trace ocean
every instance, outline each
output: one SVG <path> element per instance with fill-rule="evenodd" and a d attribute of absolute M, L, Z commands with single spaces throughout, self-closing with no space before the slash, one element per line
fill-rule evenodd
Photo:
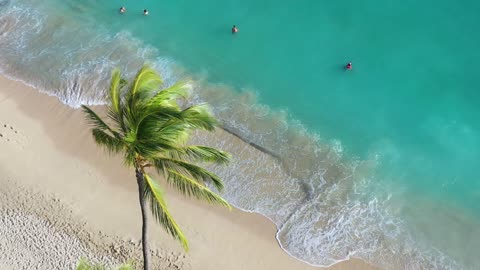
<path fill-rule="evenodd" d="M 480 61 L 480 35 L 477 28 L 480 21 L 480 1 L 465 0 L 457 2 L 428 0 L 422 2 L 391 0 L 341 1 L 244 1 L 60 0 L 0 0 L 0 70 L 5 76 L 25 82 L 73 107 L 104 103 L 106 86 L 112 69 L 117 66 L 130 78 L 145 61 L 162 73 L 167 85 L 186 78 L 194 82 L 194 101 L 209 102 L 227 130 L 242 138 L 247 143 L 235 143 L 223 138 L 197 137 L 196 142 L 209 142 L 233 153 L 235 160 L 229 168 L 212 168 L 226 180 L 225 197 L 237 207 L 264 215 L 277 225 L 279 245 L 291 256 L 313 265 L 326 266 L 355 256 L 386 269 L 478 269 L 480 262 L 480 180 L 477 163 L 480 159 L 480 99 L 477 66 Z M 255 145 L 269 154 L 258 155 L 250 144 Z M 235 36 L 229 31 L 234 24 L 240 30 Z M 117 10 L 124 5 L 128 11 L 121 15 Z M 353 70 L 344 70 L 347 62 L 352 62 Z M 149 9 L 149 16 L 141 15 L 144 8 Z"/>

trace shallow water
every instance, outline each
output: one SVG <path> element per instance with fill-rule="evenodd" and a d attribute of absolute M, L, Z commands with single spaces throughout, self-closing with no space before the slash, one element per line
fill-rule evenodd
<path fill-rule="evenodd" d="M 379 1 L 328 3 L 307 0 L 302 2 L 245 1 L 199 2 L 187 0 L 167 2 L 140 1 L 48 0 L 0 1 L 0 67 L 4 74 L 31 84 L 72 106 L 103 103 L 105 84 L 113 67 L 121 67 L 130 77 L 145 59 L 160 70 L 169 84 L 180 78 L 189 78 L 195 81 L 195 99 L 209 102 L 229 130 L 281 157 L 281 161 L 257 155 L 245 144 L 218 137 L 214 143 L 231 151 L 237 158 L 230 169 L 215 168 L 226 179 L 227 189 L 225 196 L 238 207 L 263 214 L 277 223 L 279 243 L 290 254 L 313 265 L 329 265 L 353 255 L 389 269 L 474 269 L 480 262 L 475 253 L 480 247 L 480 184 L 476 163 L 480 156 L 480 110 L 475 65 L 480 59 L 480 37 L 476 29 L 480 16 L 480 4 L 474 1 L 448 2 Z M 233 37 L 230 33 L 231 24 L 236 24 L 241 31 Z M 345 71 L 342 65 L 352 60 L 353 70 Z M 127 6 L 127 14 L 118 14 L 119 5 Z M 151 11 L 148 17 L 140 15 L 145 6 Z"/>

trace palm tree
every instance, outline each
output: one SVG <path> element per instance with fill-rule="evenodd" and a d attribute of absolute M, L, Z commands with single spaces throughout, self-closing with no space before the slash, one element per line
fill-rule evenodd
<path fill-rule="evenodd" d="M 160 87 L 163 83 L 160 75 L 146 65 L 140 69 L 131 83 L 122 78 L 119 70 L 115 70 L 112 75 L 109 91 L 109 100 L 107 120 L 110 124 L 100 118 L 96 113 L 86 106 L 82 106 L 88 120 L 92 126 L 92 134 L 96 143 L 104 148 L 111 154 L 122 154 L 124 162 L 127 166 L 135 169 L 142 219 L 142 242 L 144 265 L 144 270 L 150 269 L 147 235 L 147 202 L 156 221 L 160 223 L 170 235 L 179 240 L 184 249 L 188 252 L 188 242 L 183 233 L 169 212 L 164 198 L 164 194 L 158 182 L 154 180 L 147 170 L 154 169 L 164 178 L 166 182 L 188 197 L 193 197 L 230 208 L 229 204 L 222 198 L 207 187 L 206 183 L 213 185 L 220 192 L 223 188 L 223 183 L 217 175 L 199 166 L 198 163 L 227 164 L 230 159 L 230 154 L 210 147 L 199 145 L 187 145 L 190 133 L 195 130 L 213 131 L 217 123 L 206 104 L 194 105 L 185 108 L 179 105 L 178 100 L 187 97 L 189 85 L 185 83 L 179 83 L 160 91 Z"/>

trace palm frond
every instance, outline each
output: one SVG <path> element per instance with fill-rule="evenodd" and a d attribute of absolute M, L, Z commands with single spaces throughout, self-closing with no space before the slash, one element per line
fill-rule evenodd
<path fill-rule="evenodd" d="M 125 80 L 121 78 L 121 74 L 119 69 L 115 69 L 112 73 L 111 81 L 110 86 L 109 92 L 109 96 L 111 104 L 110 104 L 112 109 L 116 114 L 120 115 L 121 109 L 120 111 L 121 99 L 121 90 L 128 82 Z"/>
<path fill-rule="evenodd" d="M 156 157 L 161 151 L 174 149 L 178 146 L 170 144 L 176 142 L 172 142 L 168 141 L 161 137 L 157 137 L 148 140 L 135 142 L 133 149 L 136 153 L 146 159 L 151 159 Z"/>
<path fill-rule="evenodd" d="M 137 139 L 137 146 L 144 150 L 147 147 L 157 152 L 153 155 L 144 156 L 147 158 L 157 156 L 161 152 L 173 150 L 182 146 L 187 140 L 189 135 L 187 129 L 182 121 L 170 117 L 153 115 L 144 119 L 140 124 L 138 128 Z M 144 151 L 142 151 L 143 156 Z"/>
<path fill-rule="evenodd" d="M 168 119 L 166 118 L 182 119 L 182 111 L 180 107 L 177 102 L 177 99 L 181 97 L 186 98 L 189 87 L 189 85 L 183 83 L 179 83 L 171 87 L 163 90 L 154 95 L 152 98 L 150 98 L 146 104 L 140 104 L 143 108 L 138 111 L 138 124 L 140 125 L 142 121 L 149 117 L 163 118 Z"/>
<path fill-rule="evenodd" d="M 97 264 L 93 264 L 91 263 L 87 260 L 85 258 L 81 258 L 76 268 L 76 270 L 105 270 L 105 267 L 102 266 Z"/>
<path fill-rule="evenodd" d="M 142 100 L 149 95 L 146 95 L 151 92 L 158 90 L 163 82 L 159 74 L 153 69 L 149 65 L 144 65 L 138 72 L 135 77 L 128 94 L 129 98 L 129 102 L 135 103 L 138 99 Z M 129 104 L 132 105 L 132 103 Z"/>
<path fill-rule="evenodd" d="M 82 104 L 82 108 L 85 113 L 86 113 L 86 117 L 88 121 L 94 128 L 102 130 L 106 130 L 110 132 L 113 136 L 117 137 L 119 136 L 118 132 L 115 131 L 107 124 L 92 110 L 88 107 Z"/>
<path fill-rule="evenodd" d="M 183 82 L 179 82 L 167 88 L 160 91 L 150 99 L 148 103 L 148 107 L 156 107 L 160 106 L 165 107 L 169 107 L 171 106 L 178 107 L 177 99 L 182 98 L 187 98 L 191 87 L 190 83 Z"/>
<path fill-rule="evenodd" d="M 150 203 L 150 207 L 153 215 L 157 221 L 162 225 L 171 236 L 180 241 L 183 248 L 188 252 L 188 242 L 186 238 L 176 222 L 175 221 L 170 214 L 167 208 L 163 195 L 163 193 L 160 187 L 149 175 L 145 173 L 144 176 L 146 184 L 144 194 L 146 198 Z"/>
<path fill-rule="evenodd" d="M 116 113 L 110 105 L 108 108 L 107 116 L 115 127 L 115 129 L 116 131 L 117 129 L 119 134 L 128 132 L 127 131 L 127 127 L 126 124 L 124 120 L 123 108 L 121 106 L 120 109 L 120 113 Z"/>
<path fill-rule="evenodd" d="M 92 134 L 96 143 L 99 145 L 103 146 L 109 153 L 116 153 L 120 152 L 123 148 L 124 144 L 123 140 L 120 139 L 112 136 L 108 134 L 104 131 L 98 128 L 93 128 L 92 130 Z"/>
<path fill-rule="evenodd" d="M 190 133 L 184 122 L 178 119 L 172 118 L 171 117 L 168 121 L 163 123 L 160 129 L 157 130 L 153 136 L 160 136 L 167 140 L 174 140 L 178 143 L 175 145 L 180 146 L 187 142 Z"/>
<path fill-rule="evenodd" d="M 217 164 L 227 164 L 230 162 L 231 156 L 229 153 L 211 147 L 199 145 L 189 145 L 191 146 L 186 146 L 178 148 L 172 150 L 167 152 L 167 155 L 174 159 L 183 160 L 188 160 L 196 162 L 209 162 Z"/>
<path fill-rule="evenodd" d="M 213 204 L 218 204 L 231 209 L 231 206 L 222 198 L 218 195 L 213 192 L 205 186 L 200 184 L 195 180 L 176 171 L 172 170 L 168 170 L 168 174 L 167 181 L 183 194 L 188 197 L 192 196 L 198 199 L 206 201 Z"/>
<path fill-rule="evenodd" d="M 120 265 L 117 270 L 133 270 L 134 268 L 133 264 L 131 263 L 125 263 L 127 264 Z"/>
<path fill-rule="evenodd" d="M 149 117 L 144 120 L 138 128 L 138 133 L 136 133 L 135 148 L 140 155 L 148 159 L 157 157 L 161 152 L 173 150 L 181 146 L 183 141 L 188 134 L 185 130 L 184 125 L 169 125 L 168 128 L 163 128 L 162 123 L 166 120 L 156 117 Z"/>
<path fill-rule="evenodd" d="M 135 164 L 136 160 L 136 156 L 137 154 L 133 148 L 129 148 L 125 147 L 126 148 L 123 155 L 124 159 L 123 157 L 124 164 L 128 167 L 133 167 Z"/>
<path fill-rule="evenodd" d="M 152 160 L 153 162 L 153 166 L 160 172 L 165 174 L 170 170 L 176 171 L 182 175 L 191 176 L 191 178 L 201 181 L 204 183 L 212 183 L 220 192 L 224 188 L 222 180 L 215 174 L 199 166 L 180 160 L 169 158 L 157 158 Z"/>
<path fill-rule="evenodd" d="M 130 86 L 128 90 L 125 94 L 125 108 L 124 113 L 127 123 L 126 125 L 130 127 L 135 128 L 142 119 L 146 109 L 146 104 L 150 98 L 154 95 L 159 88 L 162 83 L 162 79 L 158 73 L 147 65 L 144 65 L 137 73 L 133 82 Z"/>
<path fill-rule="evenodd" d="M 110 103 L 108 107 L 108 115 L 111 120 L 115 123 L 119 130 L 126 132 L 126 127 L 124 121 L 124 115 L 122 105 L 122 99 L 121 95 L 122 93 L 122 89 L 128 82 L 121 78 L 121 74 L 119 70 L 115 69 L 112 74 L 111 82 L 109 92 L 109 97 Z"/>
<path fill-rule="evenodd" d="M 116 268 L 108 268 L 105 266 L 101 264 L 95 264 L 90 262 L 85 258 L 81 258 L 78 263 L 76 268 L 74 269 L 79 270 L 104 270 L 108 269 L 125 270 L 133 270 L 133 265 L 130 263 L 126 263 L 121 265 Z"/>
<path fill-rule="evenodd" d="M 133 270 L 134 268 L 132 264 L 126 264 L 119 266 L 120 267 L 116 270 Z"/>
<path fill-rule="evenodd" d="M 213 131 L 217 124 L 217 120 L 213 116 L 207 104 L 199 104 L 201 105 L 196 105 L 189 107 L 182 111 L 181 115 L 182 119 L 190 128 L 197 129 L 201 129 L 209 131 Z"/>

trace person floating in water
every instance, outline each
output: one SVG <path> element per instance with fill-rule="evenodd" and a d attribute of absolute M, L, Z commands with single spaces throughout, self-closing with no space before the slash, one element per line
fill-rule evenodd
<path fill-rule="evenodd" d="M 238 29 L 234 24 L 231 30 L 232 34 L 234 34 L 238 32 Z"/>
<path fill-rule="evenodd" d="M 348 63 L 347 64 L 345 67 L 347 70 L 351 70 L 352 68 L 352 63 L 350 62 Z"/>
<path fill-rule="evenodd" d="M 149 14 L 147 9 L 144 9 L 143 14 L 143 15 L 147 16 Z"/>
<path fill-rule="evenodd" d="M 126 12 L 126 8 L 123 6 L 122 6 L 119 11 L 121 14 L 125 13 Z"/>

